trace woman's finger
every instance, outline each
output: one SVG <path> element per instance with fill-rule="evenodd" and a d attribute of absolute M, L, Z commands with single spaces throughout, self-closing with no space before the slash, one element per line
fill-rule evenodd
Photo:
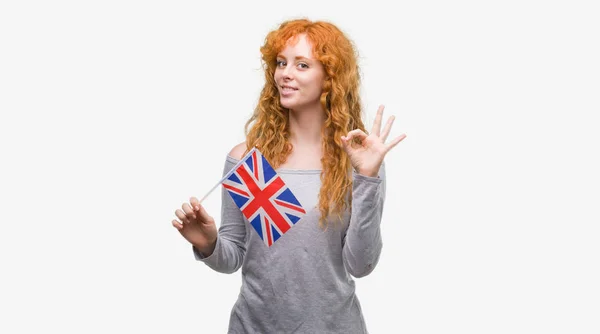
<path fill-rule="evenodd" d="M 405 138 L 406 138 L 406 134 L 403 134 L 393 139 L 390 143 L 386 144 L 386 153 L 388 152 L 394 147 L 401 141 Z"/>
<path fill-rule="evenodd" d="M 183 224 L 185 224 L 189 223 L 188 219 L 185 214 L 182 210 L 179 209 L 175 211 L 176 216 L 178 217 Z"/>
<path fill-rule="evenodd" d="M 386 141 L 391 129 L 393 123 L 395 119 L 394 115 L 389 117 L 387 122 L 380 137 L 383 143 L 384 142 Z"/>
<path fill-rule="evenodd" d="M 173 226 L 179 230 L 182 230 L 183 229 L 183 225 L 179 222 L 177 220 L 173 220 L 172 223 Z"/>
<path fill-rule="evenodd" d="M 208 222 L 213 218 L 211 217 L 210 217 L 202 205 L 198 204 L 199 210 L 197 211 L 199 219 L 203 222 Z"/>
<path fill-rule="evenodd" d="M 190 203 L 193 211 L 197 211 L 197 209 L 199 204 L 199 200 L 195 197 L 191 197 L 190 199 Z"/>
<path fill-rule="evenodd" d="M 186 215 L 188 219 L 196 219 L 196 215 L 191 207 L 188 203 L 184 203 L 182 206 L 182 208 Z"/>
<path fill-rule="evenodd" d="M 347 154 L 352 154 L 352 153 L 355 149 L 356 148 L 352 146 L 353 142 L 352 139 L 356 137 L 361 139 L 361 142 L 365 142 L 364 141 L 367 136 L 363 131 L 359 129 L 357 129 L 350 131 L 346 136 L 342 136 L 342 141 L 343 147 Z"/>
<path fill-rule="evenodd" d="M 381 125 L 383 112 L 385 107 L 382 105 L 380 105 L 377 111 L 376 115 L 372 129 L 371 133 L 376 135 L 377 136 L 381 135 L 380 134 Z"/>
<path fill-rule="evenodd" d="M 352 139 L 356 137 L 362 140 L 364 140 L 367 136 L 367 134 L 363 131 L 360 129 L 356 129 L 351 131 L 345 136 L 341 138 L 349 143 L 353 140 Z"/>

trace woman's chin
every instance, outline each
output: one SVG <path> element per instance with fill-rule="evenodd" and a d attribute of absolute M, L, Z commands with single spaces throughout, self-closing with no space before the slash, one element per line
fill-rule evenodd
<path fill-rule="evenodd" d="M 294 103 L 291 103 L 291 102 L 284 99 L 280 99 L 280 105 L 284 108 L 289 109 L 293 109 L 294 105 Z"/>

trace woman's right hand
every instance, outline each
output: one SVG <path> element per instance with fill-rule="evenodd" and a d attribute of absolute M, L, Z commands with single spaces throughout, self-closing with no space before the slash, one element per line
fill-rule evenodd
<path fill-rule="evenodd" d="M 194 246 L 206 257 L 210 256 L 213 252 L 216 245 L 217 235 L 217 229 L 213 218 L 209 216 L 202 206 L 200 204 L 197 198 L 192 197 L 189 204 L 184 202 L 181 209 L 176 210 L 175 213 L 179 220 L 174 219 L 172 222 L 173 226 L 178 229 L 182 236 Z"/>

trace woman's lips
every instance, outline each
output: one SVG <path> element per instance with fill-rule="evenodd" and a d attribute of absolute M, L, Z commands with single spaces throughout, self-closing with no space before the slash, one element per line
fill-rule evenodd
<path fill-rule="evenodd" d="M 282 87 L 280 91 L 280 94 L 285 97 L 293 95 L 297 90 L 297 89 L 289 87 Z"/>

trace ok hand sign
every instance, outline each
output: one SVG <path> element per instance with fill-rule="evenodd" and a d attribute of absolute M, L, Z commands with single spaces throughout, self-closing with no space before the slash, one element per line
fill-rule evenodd
<path fill-rule="evenodd" d="M 386 154 L 401 141 L 406 138 L 406 134 L 402 134 L 386 144 L 385 142 L 390 132 L 394 119 L 394 115 L 389 118 L 381 134 L 380 134 L 382 118 L 384 106 L 380 105 L 378 109 L 371 133 L 368 135 L 363 131 L 359 129 L 352 130 L 346 136 L 342 136 L 342 141 L 343 147 L 350 158 L 352 166 L 358 173 L 366 176 L 375 177 L 377 176 L 381 165 Z M 351 140 L 355 137 L 359 138 L 363 144 L 356 144 Z"/>

